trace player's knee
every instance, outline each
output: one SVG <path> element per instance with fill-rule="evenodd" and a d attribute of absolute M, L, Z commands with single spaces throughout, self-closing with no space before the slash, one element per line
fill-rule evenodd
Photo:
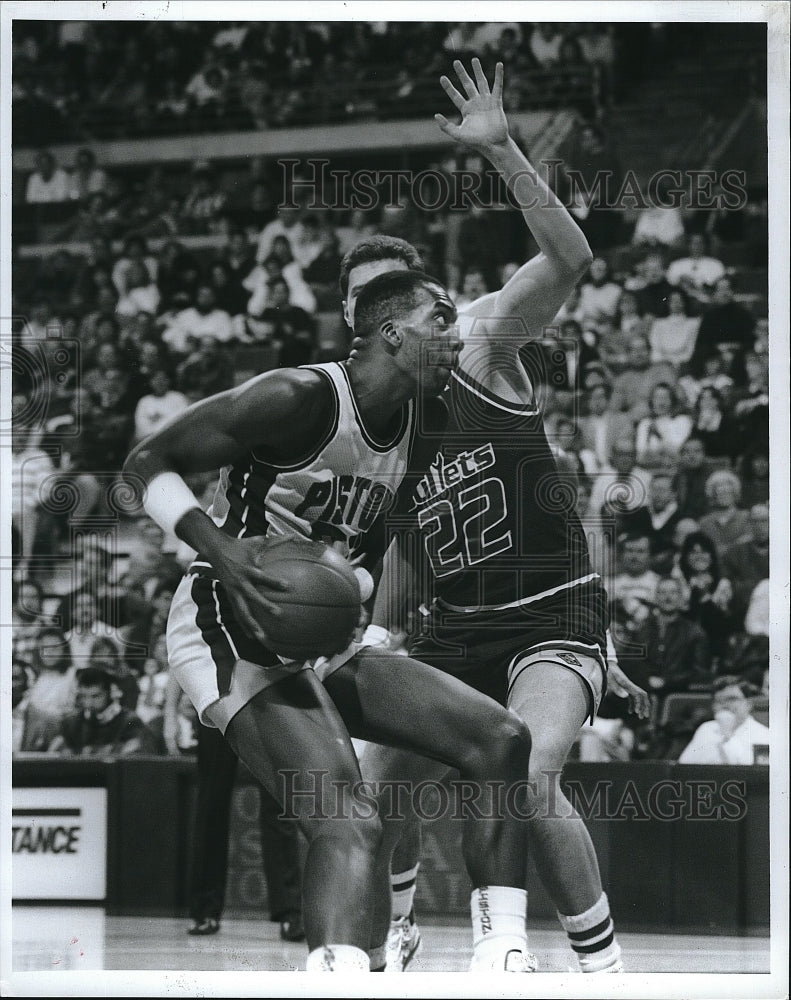
<path fill-rule="evenodd" d="M 525 724 L 513 714 L 509 713 L 486 732 L 488 737 L 484 755 L 485 759 L 484 767 L 490 772 L 493 765 L 498 773 L 521 774 L 528 774 L 532 744 L 530 732 Z"/>
<path fill-rule="evenodd" d="M 364 818 L 358 817 L 349 819 L 344 825 L 343 837 L 348 845 L 351 854 L 362 854 L 373 857 L 377 856 L 382 848 L 384 833 L 382 823 L 377 815 Z"/>
<path fill-rule="evenodd" d="M 532 751 L 528 773 L 528 777 L 533 793 L 540 802 L 547 802 L 558 796 L 560 788 L 560 778 L 567 755 L 566 749 L 550 744 L 534 743 Z"/>

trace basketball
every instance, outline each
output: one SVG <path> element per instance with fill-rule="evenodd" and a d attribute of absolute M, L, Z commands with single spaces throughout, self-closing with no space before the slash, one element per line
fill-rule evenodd
<path fill-rule="evenodd" d="M 289 585 L 290 590 L 277 593 L 272 599 L 281 609 L 282 615 L 267 626 L 268 646 L 279 655 L 293 660 L 307 660 L 322 656 L 331 656 L 345 649 L 352 639 L 361 616 L 361 596 L 360 587 L 352 566 L 342 555 L 326 544 L 309 540 L 284 538 L 273 540 L 265 553 L 260 566 Z"/>

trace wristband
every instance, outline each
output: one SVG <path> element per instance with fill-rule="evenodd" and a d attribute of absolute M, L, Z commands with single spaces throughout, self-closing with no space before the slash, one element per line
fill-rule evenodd
<path fill-rule="evenodd" d="M 200 503 L 180 475 L 172 471 L 164 471 L 155 475 L 148 483 L 143 498 L 143 506 L 147 513 L 166 533 L 175 534 L 176 525 L 183 515 L 193 509 L 202 510 Z"/>
<path fill-rule="evenodd" d="M 389 647 L 392 638 L 390 632 L 381 626 L 373 625 L 368 625 L 363 635 L 361 642 L 361 648 L 368 646 L 380 646 Z"/>

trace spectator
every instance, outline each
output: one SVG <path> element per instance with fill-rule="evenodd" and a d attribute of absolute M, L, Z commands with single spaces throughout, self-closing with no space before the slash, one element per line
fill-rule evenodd
<path fill-rule="evenodd" d="M 105 669 L 88 666 L 77 674 L 77 710 L 62 719 L 59 730 L 49 749 L 62 755 L 110 757 L 157 753 L 156 737 L 134 712 L 124 708 L 112 696 L 113 677 Z"/>
<path fill-rule="evenodd" d="M 324 303 L 328 306 L 334 308 L 337 303 L 337 288 L 341 262 L 338 237 L 334 228 L 328 224 L 321 227 L 319 235 L 319 252 L 307 266 L 302 269 L 302 276 L 305 282 L 314 289 L 314 294 L 321 291 Z"/>
<path fill-rule="evenodd" d="M 62 167 L 58 166 L 54 156 L 49 150 L 43 150 L 36 155 L 36 170 L 28 177 L 25 200 L 29 204 L 60 203 L 70 200 L 70 186 L 69 175 Z"/>
<path fill-rule="evenodd" d="M 592 324 L 596 329 L 602 320 L 615 320 L 622 292 L 621 286 L 611 279 L 609 265 L 603 257 L 596 257 L 591 263 L 587 280 L 583 282 L 580 291 L 580 299 L 583 316 L 583 325 Z"/>
<path fill-rule="evenodd" d="M 227 236 L 227 242 L 221 253 L 220 261 L 226 266 L 232 282 L 241 285 L 245 277 L 250 274 L 255 265 L 255 257 L 253 248 L 244 230 L 239 227 L 232 227 Z"/>
<path fill-rule="evenodd" d="M 195 305 L 178 311 L 168 324 L 162 335 L 163 340 L 174 354 L 185 356 L 201 341 L 207 339 L 223 343 L 238 339 L 239 333 L 227 311 L 217 308 L 214 290 L 210 285 L 204 284 L 198 288 Z"/>
<path fill-rule="evenodd" d="M 723 676 L 715 682 L 712 703 L 713 719 L 702 724 L 695 732 L 691 741 L 679 756 L 679 764 L 713 764 L 750 765 L 756 763 L 756 758 L 762 749 L 769 751 L 769 729 L 752 716 L 752 699 L 759 693 L 758 689 L 741 678 L 734 676 Z"/>
<path fill-rule="evenodd" d="M 647 622 L 655 604 L 656 590 L 659 576 L 651 567 L 651 543 L 647 534 L 619 537 L 619 558 L 617 562 L 617 571 L 613 581 L 610 596 L 618 633 L 623 634 L 622 630 L 632 636 Z"/>
<path fill-rule="evenodd" d="M 108 623 L 99 619 L 99 598 L 92 590 L 86 588 L 76 594 L 72 606 L 72 616 L 70 627 L 65 633 L 72 661 L 76 663 L 79 669 L 90 664 L 95 642 L 99 636 L 111 639 L 116 655 L 118 655 L 121 647 L 116 634 Z"/>
<path fill-rule="evenodd" d="M 768 446 L 758 442 L 742 456 L 740 466 L 741 470 L 740 474 L 742 485 L 742 504 L 747 510 L 757 503 L 769 503 L 769 461 Z"/>
<path fill-rule="evenodd" d="M 35 711 L 58 720 L 74 708 L 76 666 L 71 657 L 65 634 L 60 628 L 47 626 L 39 632 L 38 644 L 33 654 L 32 671 L 35 678 L 28 694 L 28 701 Z"/>
<path fill-rule="evenodd" d="M 42 588 L 37 580 L 29 576 L 12 579 L 12 656 L 13 662 L 20 662 L 30 667 L 40 634 L 44 625 L 44 619 L 42 615 Z"/>
<path fill-rule="evenodd" d="M 463 276 L 460 290 L 455 300 L 456 307 L 460 309 L 489 293 L 489 289 L 484 274 L 479 268 L 471 267 L 466 270 Z"/>
<path fill-rule="evenodd" d="M 561 182 L 565 182 L 570 210 L 576 218 L 590 244 L 601 252 L 622 244 L 623 208 L 611 206 L 606 190 L 619 191 L 623 182 L 624 176 L 619 156 L 613 142 L 598 123 L 587 120 L 581 124 L 568 157 L 569 161 L 580 177 L 580 182 L 570 186 L 567 174 L 561 174 Z M 601 184 L 601 178 L 607 178 L 608 184 Z"/>
<path fill-rule="evenodd" d="M 733 590 L 733 612 L 741 628 L 751 599 L 757 585 L 763 580 L 769 578 L 769 548 L 770 540 L 768 503 L 760 503 L 752 506 L 749 512 L 749 533 L 726 547 L 722 557 L 723 572 L 730 582 Z"/>
<path fill-rule="evenodd" d="M 674 483 L 682 516 L 697 520 L 710 510 L 706 492 L 706 485 L 711 474 L 716 466 L 707 455 L 705 441 L 693 430 L 688 438 L 681 446 L 678 457 L 678 470 L 675 476 Z"/>
<path fill-rule="evenodd" d="M 648 197 L 644 197 L 645 205 L 637 209 L 637 218 L 631 240 L 633 247 L 660 247 L 671 252 L 682 250 L 686 236 L 684 211 L 675 205 L 666 203 L 665 196 L 670 193 L 668 189 L 672 181 L 663 184 L 660 180 L 657 203 L 652 203 Z"/>
<path fill-rule="evenodd" d="M 166 633 L 162 633 L 156 641 L 144 663 L 143 672 L 138 682 L 139 694 L 136 711 L 140 718 L 155 731 L 163 732 L 163 714 L 169 677 Z"/>
<path fill-rule="evenodd" d="M 647 506 L 649 536 L 651 541 L 652 567 L 663 573 L 670 572 L 674 563 L 676 529 L 682 519 L 671 473 L 657 470 L 652 476 L 649 488 L 649 498 Z"/>
<path fill-rule="evenodd" d="M 377 233 L 377 227 L 370 213 L 362 209 L 353 209 L 350 213 L 347 225 L 337 227 L 336 231 L 339 242 L 339 251 L 342 256 L 351 251 L 358 243 L 369 238 Z"/>
<path fill-rule="evenodd" d="M 691 532 L 684 540 L 680 554 L 676 576 L 686 585 L 687 601 L 686 615 L 701 626 L 708 636 L 714 658 L 718 663 L 726 649 L 729 636 L 734 632 L 735 621 L 731 611 L 732 589 L 728 580 L 721 575 L 719 556 L 713 542 L 703 531 Z"/>
<path fill-rule="evenodd" d="M 719 280 L 726 275 L 726 270 L 721 260 L 706 255 L 706 235 L 694 231 L 688 238 L 688 255 L 672 261 L 668 268 L 667 279 L 671 285 L 678 287 L 692 297 L 698 304 L 705 305 L 709 303 L 714 287 Z"/>
<path fill-rule="evenodd" d="M 95 154 L 91 149 L 84 147 L 77 151 L 74 169 L 71 174 L 70 197 L 74 200 L 83 201 L 92 195 L 106 190 L 107 182 L 107 175 L 103 169 L 97 166 Z"/>
<path fill-rule="evenodd" d="M 195 257 L 176 240 L 169 240 L 162 248 L 159 255 L 156 278 L 161 298 L 161 307 L 168 311 L 179 308 L 195 296 L 200 280 L 200 271 Z"/>
<path fill-rule="evenodd" d="M 127 272 L 129 268 L 142 263 L 146 268 L 151 280 L 157 281 L 158 273 L 158 260 L 150 254 L 145 240 L 137 235 L 126 238 L 122 253 L 115 263 L 112 270 L 112 281 L 119 295 L 125 294 L 127 287 Z"/>
<path fill-rule="evenodd" d="M 189 406 L 189 401 L 185 395 L 172 388 L 170 374 L 166 369 L 162 368 L 151 373 L 149 377 L 150 392 L 141 397 L 137 404 L 134 415 L 134 429 L 133 444 L 140 441 L 154 432 L 163 423 L 174 417 Z"/>
<path fill-rule="evenodd" d="M 88 664 L 91 667 L 105 670 L 111 677 L 113 683 L 111 693 L 114 701 L 118 701 L 121 707 L 135 711 L 139 694 L 138 678 L 136 673 L 130 670 L 122 654 L 121 649 L 116 640 L 107 635 L 98 635 L 91 644 Z"/>
<path fill-rule="evenodd" d="M 732 283 L 728 277 L 723 277 L 716 282 L 710 306 L 702 313 L 699 330 L 694 352 L 690 362 L 690 372 L 697 377 L 702 376 L 704 361 L 713 353 L 719 352 L 730 359 L 724 373 L 737 381 L 744 377 L 744 355 L 754 347 L 755 318 L 747 308 L 735 300 Z"/>
<path fill-rule="evenodd" d="M 579 285 L 575 285 L 570 292 L 566 300 L 560 308 L 554 319 L 554 323 L 559 325 L 566 321 L 572 320 L 581 325 L 584 317 L 584 313 L 581 301 L 581 293 Z"/>
<path fill-rule="evenodd" d="M 633 434 L 634 426 L 628 414 L 615 412 L 610 406 L 612 388 L 609 383 L 604 383 L 587 390 L 583 396 L 585 415 L 580 417 L 578 422 L 580 430 L 583 453 L 587 452 L 591 473 L 610 468 L 610 459 L 615 442 L 629 437 Z"/>
<path fill-rule="evenodd" d="M 533 58 L 542 69 L 550 69 L 558 64 L 563 37 L 556 24 L 549 22 L 542 22 L 535 25 L 530 35 L 528 49 Z"/>
<path fill-rule="evenodd" d="M 247 305 L 247 314 L 258 318 L 265 309 L 269 307 L 272 283 L 276 280 L 284 279 L 289 287 L 289 298 L 292 304 L 311 314 L 315 312 L 317 305 L 315 294 L 303 277 L 302 269 L 293 259 L 288 241 L 277 236 L 273 241 L 273 253 L 260 265 L 256 265 L 242 283 L 243 287 L 249 294 Z M 276 252 L 279 244 L 282 252 Z"/>
<path fill-rule="evenodd" d="M 668 300 L 673 287 L 667 280 L 664 255 L 658 251 L 650 251 L 643 257 L 636 270 L 636 275 L 625 282 L 625 287 L 636 292 L 640 312 L 649 324 L 656 318 L 666 317 L 669 313 Z"/>
<path fill-rule="evenodd" d="M 177 371 L 177 385 L 191 403 L 232 387 L 234 383 L 234 367 L 227 351 L 216 341 L 205 339 L 179 364 Z"/>
<path fill-rule="evenodd" d="M 127 586 L 140 587 L 147 603 L 153 601 L 161 587 L 167 585 L 174 589 L 183 574 L 183 568 L 170 549 L 166 549 L 167 537 L 159 525 L 148 517 L 143 517 L 136 522 L 135 540 L 130 544 L 125 574 Z"/>
<path fill-rule="evenodd" d="M 653 386 L 649 396 L 649 413 L 636 424 L 635 439 L 638 463 L 645 468 L 653 469 L 666 463 L 668 459 L 674 461 L 682 445 L 692 430 L 692 420 L 687 414 L 679 411 L 678 400 L 672 385 L 660 382 Z"/>
<path fill-rule="evenodd" d="M 209 281 L 214 291 L 218 308 L 227 312 L 232 318 L 246 314 L 248 301 L 250 297 L 249 293 L 227 263 L 223 259 L 212 262 L 209 272 Z"/>
<path fill-rule="evenodd" d="M 609 531 L 611 542 L 617 536 L 619 519 L 645 505 L 651 480 L 651 473 L 637 465 L 634 438 L 631 433 L 615 440 L 611 450 L 609 466 L 596 475 L 591 491 L 589 520 L 599 537 Z"/>
<path fill-rule="evenodd" d="M 700 318 L 688 315 L 687 302 L 683 292 L 677 289 L 668 294 L 668 316 L 654 319 L 650 326 L 648 335 L 651 348 L 651 359 L 653 363 L 668 362 L 678 369 L 685 365 L 692 357 L 700 324 Z"/>
<path fill-rule="evenodd" d="M 11 511 L 12 555 L 16 561 L 16 569 L 20 578 L 26 575 L 35 544 L 41 518 L 46 515 L 46 506 L 52 489 L 55 467 L 51 457 L 41 449 L 38 443 L 38 433 L 17 418 L 12 427 Z"/>
<path fill-rule="evenodd" d="M 143 262 L 133 261 L 123 274 L 124 288 L 120 295 L 116 304 L 116 314 L 127 321 L 142 312 L 156 315 L 160 302 L 160 293 L 157 285 L 151 278 L 148 269 Z"/>
<path fill-rule="evenodd" d="M 686 600 L 681 582 L 672 576 L 665 576 L 658 579 L 655 590 L 655 607 L 645 622 L 634 634 L 633 641 L 641 650 L 640 657 L 626 668 L 631 679 L 641 687 L 660 697 L 676 692 L 687 692 L 711 683 L 711 657 L 708 639 L 702 628 L 681 613 Z"/>
<path fill-rule="evenodd" d="M 744 361 L 746 376 L 746 386 L 735 390 L 731 398 L 732 429 L 731 430 L 732 446 L 730 453 L 735 456 L 759 444 L 768 447 L 769 421 L 769 381 L 768 356 L 749 351 L 745 354 Z"/>
<path fill-rule="evenodd" d="M 650 358 L 650 346 L 647 337 L 636 335 L 631 338 L 629 345 L 627 367 L 614 379 L 611 405 L 616 412 L 627 412 L 635 424 L 641 419 L 649 414 L 648 400 L 655 386 L 663 383 L 673 388 L 677 385 L 677 381 L 673 367 L 666 362 L 652 364 Z"/>
<path fill-rule="evenodd" d="M 267 224 L 259 235 L 255 259 L 257 263 L 262 264 L 272 251 L 272 243 L 275 237 L 279 235 L 285 236 L 289 243 L 294 259 L 296 259 L 296 247 L 301 241 L 305 233 L 305 228 L 303 220 L 304 212 L 300 207 L 282 206 L 278 208 L 277 217 Z"/>
<path fill-rule="evenodd" d="M 733 451 L 732 428 L 728 426 L 728 421 L 724 412 L 722 396 L 713 386 L 703 386 L 693 409 L 693 426 L 692 433 L 703 442 L 707 454 L 714 458 L 725 458 Z"/>
<path fill-rule="evenodd" d="M 729 469 L 720 469 L 711 474 L 706 483 L 706 495 L 709 511 L 700 518 L 700 530 L 705 532 L 715 545 L 721 556 L 727 547 L 738 540 L 750 530 L 750 514 L 738 506 L 741 500 L 741 486 L 738 476 Z"/>
<path fill-rule="evenodd" d="M 200 160 L 193 165 L 191 186 L 186 195 L 181 208 L 181 216 L 184 222 L 186 232 L 192 234 L 204 234 L 217 232 L 219 223 L 227 198 L 226 194 L 219 189 L 215 172 L 208 161 Z"/>
<path fill-rule="evenodd" d="M 624 338 L 626 343 L 632 335 L 640 334 L 647 336 L 650 329 L 650 323 L 641 315 L 637 291 L 623 289 L 619 301 L 615 319 L 615 329 Z"/>
<path fill-rule="evenodd" d="M 117 339 L 100 343 L 95 350 L 92 357 L 87 359 L 87 367 L 82 380 L 82 387 L 88 390 L 96 399 L 105 387 L 108 373 L 114 370 L 120 370 L 122 361 Z"/>
<path fill-rule="evenodd" d="M 278 363 L 280 367 L 290 367 L 309 363 L 312 359 L 317 346 L 315 321 L 307 312 L 291 303 L 287 281 L 281 278 L 271 282 L 271 303 L 260 315 L 260 328 L 265 337 L 274 343 L 278 351 Z"/>
<path fill-rule="evenodd" d="M 14 660 L 12 664 L 11 691 L 12 753 L 25 752 L 45 752 L 57 733 L 59 721 L 57 717 L 41 711 L 31 704 L 29 690 L 32 680 L 30 668 L 22 661 Z"/>

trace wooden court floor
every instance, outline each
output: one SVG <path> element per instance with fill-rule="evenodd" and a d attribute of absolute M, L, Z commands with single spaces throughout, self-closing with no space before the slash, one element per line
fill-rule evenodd
<path fill-rule="evenodd" d="M 281 942 L 276 923 L 247 917 L 225 918 L 217 936 L 193 939 L 186 934 L 186 919 L 108 916 L 101 908 L 14 906 L 11 914 L 10 955 L 11 976 L 2 975 L 8 987 L 3 996 L 174 995 L 201 996 L 291 996 L 279 986 L 270 992 L 260 973 L 291 973 L 304 971 L 306 945 Z M 743 985 L 757 973 L 759 981 L 770 978 L 770 938 L 622 932 L 619 936 L 630 980 L 651 983 L 653 974 L 693 974 L 735 975 Z M 405 976 L 423 973 L 466 973 L 471 952 L 471 931 L 463 921 L 443 922 L 423 920 L 423 947 Z M 561 929 L 548 926 L 531 929 L 530 942 L 542 973 L 563 973 L 567 983 L 573 958 Z M 368 995 L 410 995 L 418 980 L 379 976 L 368 981 Z M 255 973 L 255 993 L 234 986 L 231 993 L 223 993 L 223 974 Z M 574 977 L 571 981 L 580 988 L 576 995 L 608 996 L 607 988 L 592 993 L 581 988 L 581 980 L 617 979 L 625 986 L 623 977 Z M 714 992 L 712 996 L 773 996 L 750 988 L 749 992 Z M 82 971 L 96 989 L 77 986 Z M 166 982 L 158 992 L 154 974 L 163 974 Z M 641 988 L 618 993 L 622 996 L 642 996 Z M 200 973 L 212 976 L 209 985 L 201 985 Z M 464 986 L 469 977 L 450 977 Z M 272 985 L 283 982 L 283 976 L 273 976 Z M 47 973 L 37 988 L 37 973 Z M 541 977 L 543 982 L 561 979 L 557 976 Z M 542 988 L 535 996 L 553 995 Z M 136 981 L 135 973 L 151 974 Z M 684 991 L 681 996 L 706 995 Z M 110 973 L 106 981 L 95 974 Z"/>

